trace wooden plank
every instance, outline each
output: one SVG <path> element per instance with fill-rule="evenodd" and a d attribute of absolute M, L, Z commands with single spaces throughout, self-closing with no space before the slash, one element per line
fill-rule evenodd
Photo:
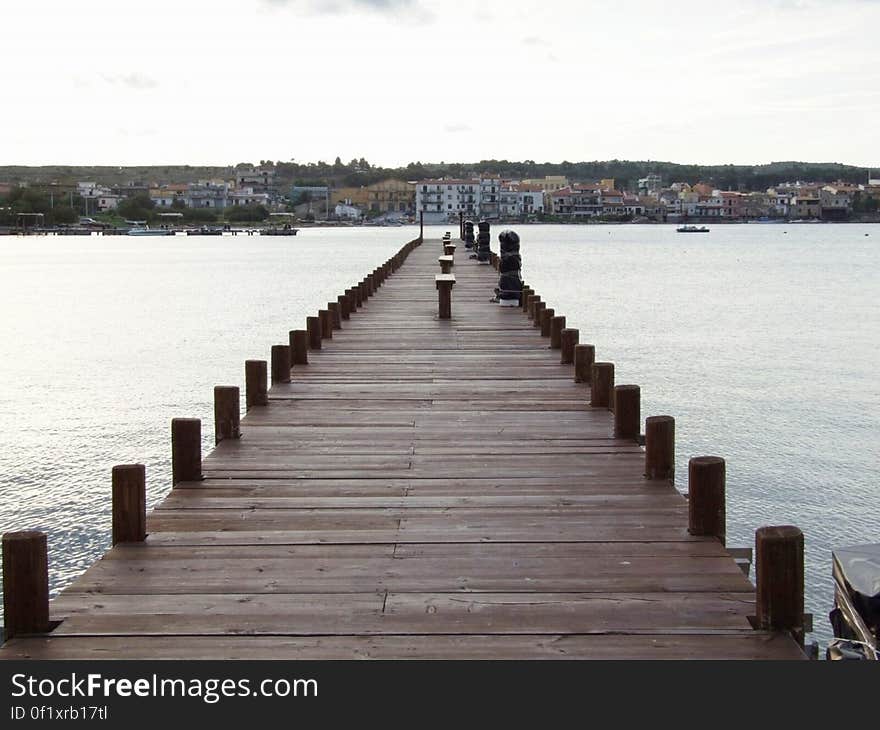
<path fill-rule="evenodd" d="M 803 660 L 804 656 L 792 641 L 778 634 L 753 631 L 747 634 L 718 635 L 693 634 L 683 635 L 659 634 L 622 635 L 474 635 L 340 636 L 292 637 L 214 636 L 184 637 L 154 636 L 35 638 L 15 639 L 0 650 L 0 655 L 12 659 L 254 659 L 264 658 L 308 660 L 331 659 L 545 659 L 575 659 L 608 660 L 653 659 L 657 660 L 710 659 L 754 660 L 758 659 Z"/>

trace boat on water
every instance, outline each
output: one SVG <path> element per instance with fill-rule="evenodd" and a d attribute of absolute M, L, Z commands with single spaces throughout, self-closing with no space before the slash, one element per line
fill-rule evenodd
<path fill-rule="evenodd" d="M 126 235 L 135 236 L 163 236 L 174 235 L 174 231 L 167 229 L 153 229 L 146 226 L 141 227 L 135 227 L 128 230 Z"/>
<path fill-rule="evenodd" d="M 271 236 L 293 236 L 297 235 L 299 229 L 293 227 L 289 225 L 285 225 L 283 228 L 277 228 L 273 227 L 260 230 L 260 235 Z"/>
<path fill-rule="evenodd" d="M 699 227 L 692 225 L 687 225 L 681 226 L 675 230 L 679 233 L 706 233 L 710 232 L 710 229 L 704 226 Z"/>
<path fill-rule="evenodd" d="M 211 228 L 206 226 L 202 226 L 197 229 L 186 229 L 186 235 L 213 236 L 219 236 L 223 234 L 223 228 Z"/>

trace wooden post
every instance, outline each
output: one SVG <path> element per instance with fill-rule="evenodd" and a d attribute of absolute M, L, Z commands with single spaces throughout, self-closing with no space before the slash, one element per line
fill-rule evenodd
<path fill-rule="evenodd" d="M 566 326 L 566 320 L 565 316 L 557 315 L 551 318 L 550 345 L 551 349 L 561 349 L 561 335 L 562 331 Z"/>
<path fill-rule="evenodd" d="M 420 244 L 424 239 L 424 212 L 420 210 L 419 215 L 419 224 L 420 228 L 419 239 Z"/>
<path fill-rule="evenodd" d="M 766 630 L 790 631 L 798 642 L 803 646 L 804 632 L 804 539 L 802 531 L 794 526 L 769 526 L 760 528 L 756 531 L 755 546 L 756 570 L 756 615 L 758 628 Z"/>
<path fill-rule="evenodd" d="M 561 364 L 572 364 L 574 361 L 574 349 L 578 343 L 579 335 L 579 330 L 574 328 L 564 328 L 561 333 Z"/>
<path fill-rule="evenodd" d="M 547 307 L 546 303 L 542 301 L 534 302 L 534 309 L 533 326 L 540 329 L 542 313 Z"/>
<path fill-rule="evenodd" d="M 540 323 L 539 323 L 541 335 L 548 338 L 551 336 L 551 323 L 552 319 L 555 315 L 555 309 L 546 307 L 540 311 Z"/>
<path fill-rule="evenodd" d="M 338 302 L 330 302 L 327 306 L 332 318 L 332 328 L 338 330 L 342 328 L 342 320 L 340 307 Z"/>
<path fill-rule="evenodd" d="M 145 466 L 140 464 L 118 465 L 112 468 L 112 544 L 131 542 L 143 542 L 146 536 Z"/>
<path fill-rule="evenodd" d="M 340 315 L 342 320 L 349 320 L 350 318 L 349 300 L 347 296 L 343 295 L 339 295 L 337 299 L 338 304 L 340 309 Z"/>
<path fill-rule="evenodd" d="M 223 440 L 240 438 L 240 392 L 238 387 L 232 386 L 214 386 L 214 416 L 215 446 Z"/>
<path fill-rule="evenodd" d="M 319 350 L 322 348 L 322 325 L 320 317 L 307 317 L 306 321 L 307 325 L 307 330 L 309 338 L 309 348 Z"/>
<path fill-rule="evenodd" d="M 574 362 L 575 370 L 574 379 L 576 383 L 590 383 L 592 379 L 592 366 L 595 360 L 595 349 L 594 345 L 588 344 L 576 344 L 574 350 Z"/>
<path fill-rule="evenodd" d="M 639 436 L 641 423 L 640 410 L 640 388 L 636 385 L 619 385 L 614 387 L 613 393 L 614 433 L 614 438 L 637 440 Z"/>
<path fill-rule="evenodd" d="M 175 418 L 172 422 L 172 467 L 173 485 L 185 481 L 202 481 L 201 436 L 201 419 Z"/>
<path fill-rule="evenodd" d="M 534 291 L 529 287 L 523 287 L 521 294 L 520 302 L 521 308 L 523 312 L 528 312 L 528 299 L 530 295 L 534 294 Z"/>
<path fill-rule="evenodd" d="M 325 309 L 326 310 L 319 310 L 318 314 L 321 324 L 321 334 L 323 339 L 332 339 L 333 324 L 333 320 L 331 312 Z"/>
<path fill-rule="evenodd" d="M 361 307 L 363 303 L 363 294 L 362 289 L 360 285 L 356 286 L 351 288 L 353 289 L 351 290 L 355 300 L 355 306 L 352 311 Z"/>
<path fill-rule="evenodd" d="M 47 540 L 45 533 L 34 531 L 4 532 L 2 539 L 3 592 L 5 637 L 6 641 L 18 635 L 47 633 L 50 629 L 49 614 L 48 565 Z"/>
<path fill-rule="evenodd" d="M 675 434 L 675 425 L 674 418 L 670 416 L 653 416 L 646 419 L 645 430 L 645 478 L 652 480 L 674 480 Z"/>
<path fill-rule="evenodd" d="M 529 319 L 534 320 L 536 308 L 541 299 L 542 298 L 538 295 L 533 294 L 529 296 L 528 303 L 528 310 L 527 310 Z"/>
<path fill-rule="evenodd" d="M 716 456 L 702 456 L 689 459 L 688 467 L 688 485 L 689 533 L 696 536 L 711 536 L 719 539 L 723 545 L 726 540 L 726 498 L 725 493 L 726 467 L 724 459 Z"/>
<path fill-rule="evenodd" d="M 290 349 L 288 345 L 273 345 L 271 348 L 271 374 L 273 383 L 291 383 L 291 378 Z"/>
<path fill-rule="evenodd" d="M 292 366 L 300 365 L 304 365 L 308 364 L 308 333 L 304 330 L 294 330 L 289 332 L 289 345 L 291 352 Z"/>
<path fill-rule="evenodd" d="M 607 362 L 594 362 L 592 366 L 591 379 L 591 406 L 605 408 L 610 408 L 614 384 L 614 364 Z"/>
<path fill-rule="evenodd" d="M 246 392 L 246 410 L 250 410 L 253 406 L 268 406 L 267 365 L 266 361 L 248 360 L 245 364 Z"/>
<path fill-rule="evenodd" d="M 454 275 L 446 275 L 442 274 L 435 277 L 436 285 L 438 292 L 438 319 L 451 319 L 451 294 L 455 279 Z"/>

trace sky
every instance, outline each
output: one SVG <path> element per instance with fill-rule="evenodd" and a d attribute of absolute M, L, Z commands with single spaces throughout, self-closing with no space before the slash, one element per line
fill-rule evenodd
<path fill-rule="evenodd" d="M 223 165 L 268 160 L 302 162 L 365 157 L 374 165 L 502 159 L 544 162 L 621 159 L 710 164 L 751 164 L 789 160 L 845 163 L 880 167 L 880 0 L 735 0 L 726 3 L 586 0 L 460 2 L 433 0 L 152 0 L 135 3 L 113 0 L 4 2 L 0 51 L 0 164 L 138 165 L 171 164 Z"/>

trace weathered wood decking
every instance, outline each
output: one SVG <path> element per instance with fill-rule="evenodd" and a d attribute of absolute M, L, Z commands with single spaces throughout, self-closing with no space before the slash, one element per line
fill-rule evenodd
<path fill-rule="evenodd" d="M 687 534 L 687 502 L 669 483 L 643 480 L 644 452 L 632 441 L 613 440 L 611 413 L 588 407 L 589 393 L 521 311 L 489 303 L 498 272 L 469 260 L 463 246 L 456 255 L 452 320 L 437 320 L 438 241 L 426 241 L 320 351 L 309 351 L 310 365 L 294 367 L 292 383 L 272 386 L 269 406 L 252 409 L 243 421 L 241 441 L 225 441 L 204 460 L 204 482 L 179 484 L 150 516 L 146 543 L 116 546 L 52 603 L 53 619 L 62 621 L 50 636 L 13 638 L 0 652 L 0 657 L 285 658 L 797 658 L 803 655 L 789 635 L 753 631 L 747 617 L 755 612 L 753 587 L 718 541 Z"/>

